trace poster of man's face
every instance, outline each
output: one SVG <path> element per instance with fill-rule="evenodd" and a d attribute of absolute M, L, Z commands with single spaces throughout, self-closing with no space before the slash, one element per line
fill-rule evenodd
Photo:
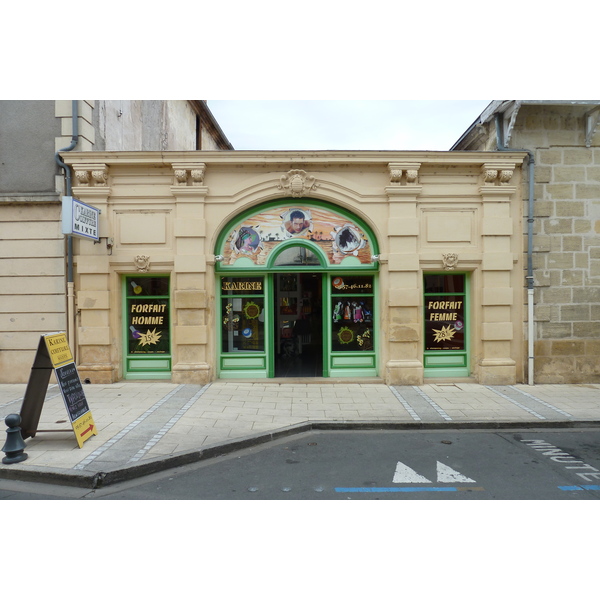
<path fill-rule="evenodd" d="M 288 234 L 294 235 L 298 235 L 303 233 L 310 229 L 312 224 L 312 218 L 309 211 L 295 208 L 289 210 L 281 216 L 284 222 L 284 227 Z"/>

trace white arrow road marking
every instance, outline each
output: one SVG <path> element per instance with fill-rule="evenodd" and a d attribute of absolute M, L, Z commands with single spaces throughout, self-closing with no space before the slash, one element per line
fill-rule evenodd
<path fill-rule="evenodd" d="M 454 470 L 449 467 L 438 461 L 437 462 L 437 482 L 450 483 L 458 482 L 469 483 L 475 483 L 475 480 L 469 478 Z"/>
<path fill-rule="evenodd" d="M 431 481 L 416 472 L 401 462 L 398 462 L 395 473 L 393 479 L 393 483 L 431 483 Z"/>
<path fill-rule="evenodd" d="M 393 483 L 432 483 L 429 479 L 419 474 L 402 462 L 397 462 L 397 464 L 393 479 Z M 437 482 L 442 483 L 475 483 L 475 480 L 469 478 L 438 461 L 437 461 Z"/>

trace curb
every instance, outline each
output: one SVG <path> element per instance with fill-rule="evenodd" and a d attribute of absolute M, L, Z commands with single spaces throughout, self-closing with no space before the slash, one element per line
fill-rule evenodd
<path fill-rule="evenodd" d="M 64 469 L 28 467 L 22 463 L 12 466 L 0 466 L 0 479 L 13 480 L 96 489 L 153 474 L 166 470 L 225 455 L 287 437 L 312 431 L 347 431 L 410 430 L 424 431 L 431 430 L 494 430 L 529 429 L 600 428 L 600 421 L 550 421 L 454 422 L 425 423 L 413 422 L 342 421 L 330 422 L 313 421 L 294 425 L 266 433 L 262 433 L 208 446 L 199 450 L 182 452 L 163 458 L 151 459 L 141 464 L 105 471 L 75 473 L 71 470 Z"/>

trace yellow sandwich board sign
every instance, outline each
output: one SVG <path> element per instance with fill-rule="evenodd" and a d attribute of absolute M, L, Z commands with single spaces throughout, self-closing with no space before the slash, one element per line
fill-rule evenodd
<path fill-rule="evenodd" d="M 67 363 L 73 362 L 73 357 L 65 333 L 59 332 L 60 333 L 49 334 L 42 336 L 47 347 L 52 364 L 55 369 Z"/>
<path fill-rule="evenodd" d="M 39 431 L 37 428 L 51 372 L 54 371 L 78 445 L 81 448 L 86 440 L 93 435 L 97 435 L 97 430 L 83 390 L 77 369 L 64 331 L 41 336 L 21 410 L 21 427 L 23 438 L 32 437 Z"/>

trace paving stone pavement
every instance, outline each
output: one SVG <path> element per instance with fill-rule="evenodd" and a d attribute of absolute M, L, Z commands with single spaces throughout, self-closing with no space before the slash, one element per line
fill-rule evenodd
<path fill-rule="evenodd" d="M 320 382 L 297 383 L 228 381 L 219 380 L 205 386 L 165 382 L 125 381 L 107 385 L 85 384 L 84 391 L 98 431 L 79 448 L 69 422 L 59 386 L 50 385 L 47 391 L 38 429 L 66 429 L 62 432 L 41 432 L 26 440 L 26 461 L 0 465 L 0 478 L 54 481 L 94 487 L 223 453 L 241 445 L 251 445 L 308 428 L 386 428 L 439 427 L 462 428 L 526 426 L 600 426 L 600 384 L 572 385 L 512 385 L 490 386 L 468 383 L 430 383 L 420 386 L 389 386 L 382 383 Z M 0 419 L 19 411 L 27 384 L 0 384 Z M 4 445 L 5 434 L 0 437 Z"/>

